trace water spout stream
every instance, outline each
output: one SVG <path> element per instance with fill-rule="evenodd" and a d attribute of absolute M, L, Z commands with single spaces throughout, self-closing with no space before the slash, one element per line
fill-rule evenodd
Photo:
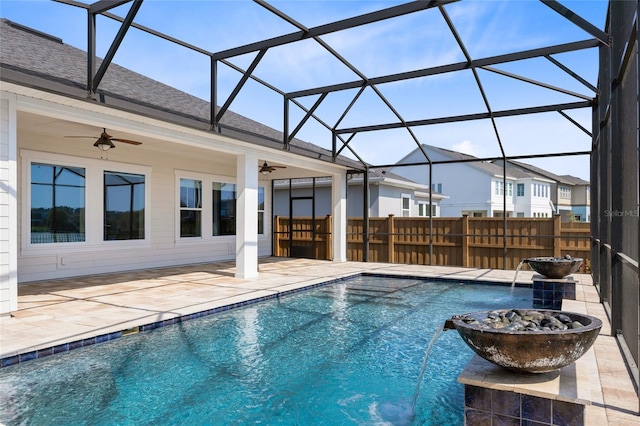
<path fill-rule="evenodd" d="M 511 293 L 509 294 L 513 295 L 513 292 L 514 290 L 517 277 L 518 274 L 522 267 L 525 263 L 528 263 L 528 259 L 523 259 L 518 265 L 516 269 L 515 273 L 511 286 Z"/>
<path fill-rule="evenodd" d="M 414 393 L 411 408 L 411 412 L 415 414 L 415 409 L 420 391 L 421 384 L 423 380 L 427 367 L 428 358 L 434 344 L 438 337 L 446 330 L 451 328 L 447 328 L 447 321 L 438 328 L 431 340 L 425 352 L 425 354 Z"/>

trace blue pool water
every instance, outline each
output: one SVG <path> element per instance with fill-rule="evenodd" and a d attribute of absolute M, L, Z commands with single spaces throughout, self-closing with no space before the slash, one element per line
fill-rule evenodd
<path fill-rule="evenodd" d="M 455 380 L 473 354 L 454 331 L 444 332 L 434 343 L 413 414 L 411 406 L 426 347 L 445 320 L 455 314 L 498 308 L 531 307 L 531 289 L 516 288 L 512 294 L 509 287 L 373 277 L 361 277 L 325 286 L 135 335 L 0 369 L 0 423 L 40 425 L 153 425 L 238 425 L 253 424 L 278 425 L 463 425 L 463 387 Z"/>

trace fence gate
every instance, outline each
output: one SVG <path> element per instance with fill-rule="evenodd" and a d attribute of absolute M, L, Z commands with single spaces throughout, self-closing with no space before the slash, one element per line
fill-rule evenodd
<path fill-rule="evenodd" d="M 300 258 L 320 259 L 324 260 L 331 259 L 331 217 L 328 213 L 327 200 L 330 200 L 331 193 L 330 178 L 308 178 L 304 179 L 282 179 L 273 182 L 274 203 L 273 238 L 274 243 L 273 252 L 274 256 Z M 317 213 L 320 208 L 320 217 Z"/>
<path fill-rule="evenodd" d="M 316 258 L 316 239 L 315 230 L 316 232 L 315 208 L 314 195 L 306 197 L 290 197 L 289 222 L 289 233 L 288 237 L 289 241 L 290 253 L 289 257 L 296 258 Z M 294 218 L 308 216 L 310 211 L 311 221 L 305 224 L 301 221 Z"/>

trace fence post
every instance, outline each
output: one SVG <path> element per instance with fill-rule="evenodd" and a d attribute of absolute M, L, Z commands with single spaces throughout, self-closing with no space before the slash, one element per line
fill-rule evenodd
<path fill-rule="evenodd" d="M 560 237 L 561 237 L 561 214 L 555 214 L 553 218 L 553 257 L 561 257 L 561 245 L 562 241 Z"/>
<path fill-rule="evenodd" d="M 394 252 L 395 252 L 394 245 L 395 234 L 394 219 L 394 215 L 389 213 L 388 220 L 388 263 L 395 263 L 395 259 Z"/>
<path fill-rule="evenodd" d="M 274 216 L 273 227 L 273 232 L 274 234 L 272 251 L 274 256 L 279 257 L 277 256 L 281 256 L 280 251 L 279 245 L 280 233 L 280 222 L 279 217 L 281 216 L 276 215 Z"/>
<path fill-rule="evenodd" d="M 326 251 L 326 260 L 333 260 L 332 251 L 332 217 L 330 214 L 326 216 L 326 222 L 325 227 L 326 233 L 325 237 Z"/>
<path fill-rule="evenodd" d="M 461 245 L 462 253 L 462 267 L 469 267 L 469 217 L 466 213 L 462 217 L 462 231 L 461 229 L 462 237 L 462 241 Z"/>

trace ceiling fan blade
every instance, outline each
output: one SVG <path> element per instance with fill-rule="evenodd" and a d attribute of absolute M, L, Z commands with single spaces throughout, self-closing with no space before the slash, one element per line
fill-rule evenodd
<path fill-rule="evenodd" d="M 124 139 L 114 138 L 110 138 L 111 141 L 113 141 L 125 143 L 133 145 L 140 145 L 143 143 L 136 141 Z"/>
<path fill-rule="evenodd" d="M 95 136 L 63 136 L 66 138 L 87 138 L 94 139 L 97 137 Z"/>

